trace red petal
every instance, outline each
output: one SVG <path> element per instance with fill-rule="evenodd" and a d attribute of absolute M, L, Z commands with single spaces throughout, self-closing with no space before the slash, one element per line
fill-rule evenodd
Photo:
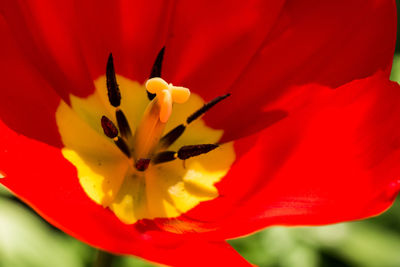
<path fill-rule="evenodd" d="M 2 38 L 0 45 L 3 52 L 0 66 L 1 80 L 0 115 L 0 119 L 11 128 L 19 133 L 34 139 L 40 140 L 49 144 L 60 147 L 62 146 L 55 120 L 54 114 L 60 102 L 60 98 L 53 90 L 36 68 L 27 62 L 21 53 L 16 49 L 16 43 L 11 39 L 4 20 L 0 16 L 0 30 Z"/>
<path fill-rule="evenodd" d="M 137 0 L 101 1 L 91 0 L 89 1 L 80 1 L 74 12 L 77 17 L 79 27 L 78 31 L 80 40 L 82 40 L 81 45 L 90 68 L 94 71 L 94 76 L 104 75 L 104 62 L 110 52 L 112 52 L 115 59 L 116 71 L 120 74 L 143 83 L 149 77 L 152 65 L 158 53 L 165 44 L 169 23 L 174 2 L 170 0 L 141 1 Z"/>
<path fill-rule="evenodd" d="M 73 1 L 53 1 L 49 0 L 39 1 L 29 0 L 23 4 L 18 1 L 4 2 L 0 3 L 0 10 L 8 24 L 13 37 L 17 40 L 21 53 L 25 54 L 28 61 L 32 63 L 59 94 L 65 98 L 70 93 L 84 97 L 93 91 L 93 80 L 105 73 L 106 61 L 109 53 L 113 52 L 118 73 L 136 80 L 142 81 L 149 76 L 152 64 L 157 54 L 165 41 L 168 22 L 172 5 L 172 1 L 154 1 L 150 2 L 122 0 L 118 1 L 80 1 L 78 5 Z"/>
<path fill-rule="evenodd" d="M 389 76 L 396 38 L 396 10 L 394 1 L 390 0 L 379 1 L 373 0 L 365 0 L 347 1 L 343 0 L 330 2 L 314 0 L 305 1 L 286 1 L 280 15 L 264 41 L 263 46 L 250 60 L 240 76 L 230 67 L 231 74 L 236 80 L 229 88 L 221 86 L 217 81 L 216 86 L 211 86 L 203 81 L 211 73 L 221 74 L 220 79 L 232 80 L 224 73 L 211 67 L 191 76 L 191 89 L 201 92 L 207 91 L 204 95 L 208 97 L 230 91 L 232 96 L 225 105 L 220 105 L 211 111 L 205 118 L 212 127 L 225 129 L 225 140 L 229 140 L 253 133 L 268 126 L 272 116 L 278 121 L 282 114 L 271 114 L 263 112 L 262 107 L 282 96 L 292 87 L 312 83 L 316 83 L 335 88 L 353 80 L 366 77 L 374 73 L 378 70 L 384 70 L 387 77 Z M 236 45 L 224 43 L 222 48 L 217 42 L 217 47 L 227 51 L 221 61 L 225 60 L 227 66 L 236 66 L 230 62 L 244 51 L 236 48 L 236 54 L 228 49 Z M 220 67 L 213 57 L 203 65 Z M 197 66 L 198 62 L 191 63 Z M 214 82 L 218 78 L 210 80 Z"/>
<path fill-rule="evenodd" d="M 263 105 L 277 98 L 294 85 L 316 82 L 335 87 L 356 78 L 366 77 L 379 69 L 389 70 L 395 41 L 395 14 L 394 1 L 342 1 L 329 4 L 313 0 L 305 1 L 250 1 L 238 4 L 219 2 L 218 4 L 185 2 L 179 3 L 173 8 L 172 2 L 146 3 L 121 0 L 117 2 L 86 1 L 77 5 L 72 2 L 29 1 L 24 6 L 15 1 L 5 3 L 0 7 L 22 51 L 57 92 L 66 99 L 67 92 L 85 96 L 93 90 L 92 80 L 104 73 L 104 61 L 110 51 L 115 52 L 117 72 L 142 82 L 147 76 L 154 58 L 168 36 L 165 69 L 166 77 L 190 87 L 208 99 L 229 90 L 234 94 L 229 103 L 229 108 L 225 105 L 216 108 L 206 119 L 214 128 L 225 128 L 225 140 L 233 139 L 256 132 L 279 120 L 285 115 L 285 110 L 266 114 L 260 110 Z M 248 128 L 248 118 L 255 118 Z M 233 116 L 236 123 L 228 122 Z"/>
<path fill-rule="evenodd" d="M 320 94 L 310 94 L 308 99 L 292 98 L 291 103 L 302 102 L 308 104 L 299 107 L 285 119 L 267 129 L 258 135 L 249 137 L 235 142 L 235 147 L 239 156 L 227 176 L 218 185 L 221 198 L 200 205 L 180 218 L 187 223 L 167 222 L 167 227 L 178 231 L 190 227 L 199 231 L 215 230 L 225 238 L 245 234 L 270 225 L 318 225 L 358 219 L 376 215 L 389 207 L 400 189 L 400 132 L 399 128 L 400 122 L 400 87 L 386 80 L 386 74 L 378 74 L 371 78 L 353 82 L 336 90 L 316 86 Z"/>
<path fill-rule="evenodd" d="M 179 1 L 176 6 L 166 46 L 166 53 L 164 65 L 166 79 L 178 85 L 183 85 L 200 94 L 208 100 L 227 90 L 242 72 L 253 57 L 257 56 L 259 51 L 278 17 L 285 1 L 281 0 L 268 1 L 262 0 L 239 1 L 222 0 L 218 1 Z"/>
<path fill-rule="evenodd" d="M 239 76 L 238 66 L 247 67 L 232 88 L 233 95 L 229 109 L 235 112 L 221 116 L 211 115 L 215 124 L 227 130 L 227 139 L 254 132 L 284 117 L 289 112 L 290 116 L 261 133 L 255 140 L 251 137 L 241 140 L 236 146 L 240 157 L 228 176 L 219 186 L 223 197 L 204 205 L 186 215 L 216 222 L 223 230 L 220 235 L 233 236 L 249 232 L 271 224 L 318 224 L 360 218 L 378 213 L 389 206 L 399 188 L 397 180 L 399 156 L 398 123 L 398 87 L 390 84 L 383 89 L 381 79 L 355 82 L 333 93 L 322 86 L 315 86 L 317 92 L 324 92 L 313 105 L 294 114 L 290 105 L 284 105 L 282 111 L 269 108 L 263 116 L 265 104 L 277 99 L 292 87 L 313 82 L 332 87 L 338 86 L 355 78 L 365 77 L 378 69 L 386 69 L 382 79 L 386 78 L 394 42 L 394 12 L 393 1 L 367 1 L 347 3 L 345 8 L 337 3 L 329 5 L 315 1 L 307 5 L 302 2 L 288 2 L 261 49 L 252 49 L 262 44 L 262 34 L 250 32 L 254 25 L 245 25 L 242 34 L 249 34 L 249 51 L 261 51 L 254 56 L 241 52 L 237 64 L 227 69 Z M 54 109 L 60 99 L 49 90 L 54 87 L 64 97 L 66 92 L 84 95 L 92 91 L 92 79 L 103 72 L 100 62 L 107 56 L 108 48 L 116 49 L 117 58 L 128 55 L 119 68 L 123 74 L 133 71 L 132 77 L 142 80 L 152 64 L 147 58 L 155 55 L 166 33 L 154 37 L 155 28 L 164 24 L 162 19 L 153 24 L 153 30 L 140 29 L 151 39 L 149 49 L 147 41 L 141 43 L 124 35 L 127 31 L 148 22 L 138 15 L 135 23 L 128 24 L 129 11 L 123 20 L 116 19 L 118 8 L 101 3 L 90 4 L 74 17 L 75 7 L 68 3 L 61 4 L 30 1 L 27 6 L 20 6 L 12 2 L 0 6 L 1 11 L 31 65 L 17 52 L 1 19 L 1 31 L 5 37 L 1 48 L 11 54 L 4 56 L 6 64 L 1 65 L 2 81 L 6 87 L 0 107 L 1 119 L 10 127 L 20 133 L 56 145 L 58 141 L 54 126 Z M 166 248 L 157 250 L 141 240 L 153 241 L 159 233 L 167 240 L 181 244 L 175 251 L 186 253 L 185 242 L 189 245 L 193 243 L 171 234 L 155 232 L 141 232 L 138 227 L 124 225 L 111 214 L 88 199 L 78 183 L 74 168 L 62 158 L 59 150 L 16 134 L 1 123 L 0 169 L 7 177 L 1 181 L 26 200 L 55 225 L 89 243 L 112 251 L 137 254 L 151 252 L 141 256 L 161 262 Z M 225 91 L 234 80 L 228 75 L 231 82 L 223 82 L 216 76 L 209 78 L 204 74 L 219 73 L 211 66 L 221 66 L 226 62 L 234 64 L 227 54 L 217 57 L 223 47 L 228 52 L 236 51 L 223 46 L 235 39 L 235 33 L 228 33 L 228 42 L 218 46 L 216 52 L 200 45 L 201 51 L 208 51 L 215 61 L 188 64 L 173 52 L 170 56 L 177 56 L 177 69 L 195 71 L 200 78 L 188 72 L 168 74 L 178 80 L 192 79 L 196 90 L 203 91 L 205 96 Z M 232 23 L 232 19 L 224 20 L 204 26 L 199 24 L 199 34 L 205 29 L 211 30 L 223 22 Z M 254 8 L 244 9 L 243 18 L 253 18 Z M 245 122 L 251 118 L 256 118 L 255 127 L 248 129 Z M 280 4 L 271 4 L 274 16 L 279 14 Z M 200 81 L 208 79 L 217 85 L 213 88 Z M 112 31 L 119 28 L 121 20 L 127 28 L 118 32 Z M 121 44 L 138 44 L 137 50 Z M 254 18 L 258 23 L 261 19 L 261 9 Z M 148 7 L 145 18 L 150 18 L 152 9 Z M 183 30 L 176 40 L 185 40 Z M 225 16 L 239 11 L 233 7 Z M 271 66 L 271 70 L 265 76 L 265 66 Z M 179 49 L 171 41 L 171 51 Z M 272 28 L 273 19 L 264 25 Z M 206 32 L 204 36 L 217 37 Z M 180 20 L 180 12 L 174 16 Z M 175 258 L 166 260 L 172 264 Z M 77 31 L 81 24 L 84 30 Z M 112 38 L 105 34 L 110 31 Z M 217 208 L 218 214 L 211 213 Z"/>
<path fill-rule="evenodd" d="M 71 5 L 59 3 L 57 4 L 53 1 L 28 1 L 24 4 L 19 1 L 5 2 L 0 3 L 0 11 L 7 25 L 6 34 L 6 38 L 15 39 L 17 44 L 15 47 L 19 49 L 19 54 L 23 55 L 28 64 L 33 65 L 37 70 L 50 85 L 66 99 L 68 95 L 64 92 L 78 92 L 84 88 L 87 90 L 93 90 L 93 83 L 78 44 L 76 36 L 69 24 L 73 17 L 69 18 Z M 1 34 L 4 35 L 4 27 Z M 2 46 L 2 51 L 6 51 Z M 14 75 L 18 75 L 17 71 Z"/>
<path fill-rule="evenodd" d="M 2 133 L 2 138 L 0 142 L 0 171 L 4 177 L 0 181 L 51 223 L 71 235 L 94 246 L 116 253 L 137 255 L 152 261 L 177 266 L 221 266 L 225 264 L 239 266 L 250 266 L 243 258 L 227 244 L 223 242 L 209 242 L 200 238 L 194 239 L 184 239 L 183 235 L 178 235 L 142 227 L 123 224 L 113 213 L 90 200 L 83 191 L 76 177 L 76 170 L 62 156 L 59 150 L 39 142 L 24 137 L 13 132 L 0 121 L 0 129 Z"/>

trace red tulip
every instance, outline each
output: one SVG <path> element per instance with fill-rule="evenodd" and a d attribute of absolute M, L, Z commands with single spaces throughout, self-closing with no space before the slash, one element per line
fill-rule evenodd
<path fill-rule="evenodd" d="M 224 240 L 253 232 L 271 225 L 319 225 L 364 218 L 381 213 L 391 205 L 400 188 L 400 87 L 389 80 L 396 30 L 395 2 L 388 0 L 319 1 L 315 0 L 273 1 L 49 1 L 20 0 L 0 2 L 1 51 L 0 160 L 1 182 L 52 224 L 69 234 L 93 246 L 116 253 L 136 255 L 152 261 L 177 266 L 245 266 L 249 265 Z M 189 88 L 193 94 L 187 103 L 174 105 L 169 123 L 163 124 L 169 116 L 172 101 L 183 102 L 170 87 L 162 87 L 153 103 L 168 103 L 153 107 L 164 110 L 144 115 L 144 124 L 154 119 L 159 127 L 154 130 L 139 123 L 148 101 L 144 87 L 155 61 L 154 75 L 162 65 L 162 78 L 175 85 Z M 205 116 L 187 124 L 184 134 L 170 147 L 156 145 L 162 134 L 183 122 L 205 102 L 228 93 L 232 95 L 210 109 Z M 106 61 L 111 51 L 114 57 L 114 65 L 109 61 L 107 72 L 110 97 L 106 97 Z M 131 134 L 124 123 L 117 121 L 116 109 L 125 114 L 131 129 Z M 112 93 L 118 83 L 122 100 Z M 163 61 L 155 59 L 165 46 Z"/>

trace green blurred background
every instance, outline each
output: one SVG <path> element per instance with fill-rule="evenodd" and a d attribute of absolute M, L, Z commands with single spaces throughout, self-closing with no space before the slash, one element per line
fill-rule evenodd
<path fill-rule="evenodd" d="M 392 208 L 381 216 L 362 221 L 319 227 L 304 227 L 296 228 L 272 227 L 247 237 L 229 241 L 236 250 L 252 263 L 262 267 L 301 267 L 342 266 L 379 267 L 400 267 L 400 198 L 398 198 Z M 48 224 L 29 208 L 13 196 L 5 189 L 0 186 L 0 267 L 87 267 L 92 266 L 97 254 L 95 249 L 61 232 Z M 134 257 L 114 257 L 112 261 L 112 267 L 149 267 L 154 265 Z M 395 55 L 392 76 L 392 80 L 400 82 L 400 41 L 396 48 L 399 54 Z M 400 26 L 397 34 L 400 36 Z M 110 260 L 106 255 L 105 261 Z M 399 6 L 400 0 L 396 0 Z"/>

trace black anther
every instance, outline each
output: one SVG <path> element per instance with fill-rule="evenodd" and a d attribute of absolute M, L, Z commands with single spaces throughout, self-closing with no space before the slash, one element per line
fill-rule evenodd
<path fill-rule="evenodd" d="M 183 133 L 187 127 L 183 124 L 181 124 L 174 128 L 161 138 L 160 143 L 160 148 L 166 148 L 173 144 Z M 205 104 L 186 119 L 187 124 L 189 124 L 209 110 L 218 103 L 226 98 L 231 95 L 229 93 L 224 95 L 215 98 L 209 102 Z"/>
<path fill-rule="evenodd" d="M 187 120 L 186 120 L 188 124 L 190 123 L 205 113 L 218 103 L 226 98 L 230 96 L 230 93 L 223 95 L 215 98 L 209 102 L 205 104 L 199 109 L 187 118 Z"/>
<path fill-rule="evenodd" d="M 120 130 L 121 136 L 126 138 L 132 136 L 131 129 L 125 115 L 124 114 L 121 109 L 117 109 L 116 112 L 116 117 L 119 130 Z"/>
<path fill-rule="evenodd" d="M 126 142 L 121 137 L 117 137 L 114 141 L 115 143 L 118 147 L 126 156 L 130 158 L 131 156 L 131 154 L 128 146 Z"/>
<path fill-rule="evenodd" d="M 103 129 L 105 135 L 110 138 L 114 138 L 118 136 L 118 130 L 117 128 L 112 121 L 105 116 L 102 116 L 101 121 L 101 125 Z"/>
<path fill-rule="evenodd" d="M 186 128 L 182 123 L 181 125 L 179 125 L 170 131 L 160 139 L 159 146 L 161 149 L 169 147 L 172 144 L 182 135 Z"/>
<path fill-rule="evenodd" d="M 168 162 L 176 159 L 177 157 L 177 153 L 174 151 L 165 151 L 157 154 L 153 157 L 152 161 L 154 164 L 158 164 Z"/>
<path fill-rule="evenodd" d="M 178 151 L 178 158 L 183 160 L 209 152 L 217 148 L 219 146 L 215 144 L 201 144 L 199 145 L 193 145 L 185 146 L 181 147 Z"/>
<path fill-rule="evenodd" d="M 164 58 L 165 47 L 163 47 L 158 54 L 152 67 L 152 68 L 149 79 L 150 78 L 159 77 L 161 77 L 162 67 L 163 58 Z M 156 94 L 153 94 L 147 91 L 147 95 L 150 101 L 151 100 L 155 98 Z"/>
<path fill-rule="evenodd" d="M 110 53 L 107 64 L 106 71 L 107 86 L 108 94 L 109 101 L 112 106 L 117 107 L 120 105 L 121 100 L 121 96 L 119 88 L 117 83 L 115 71 L 112 54 Z"/>

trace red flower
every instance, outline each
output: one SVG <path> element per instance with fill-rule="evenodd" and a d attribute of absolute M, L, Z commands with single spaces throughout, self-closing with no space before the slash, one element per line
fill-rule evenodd
<path fill-rule="evenodd" d="M 398 85 L 389 81 L 396 31 L 395 2 L 390 0 L 316 1 L 190 1 L 25 1 L 3 1 L 0 5 L 1 48 L 0 159 L 1 182 L 50 222 L 69 234 L 92 245 L 115 253 L 132 254 L 157 262 L 180 266 L 248 265 L 224 240 L 252 232 L 270 225 L 318 225 L 363 218 L 378 214 L 390 206 L 399 190 L 400 158 L 400 93 Z M 169 170 L 195 171 L 195 175 L 176 178 L 176 183 L 165 182 L 174 175 L 162 173 L 146 176 L 157 168 L 150 164 L 141 183 L 145 189 L 125 184 L 130 176 L 119 176 L 119 165 L 94 167 L 94 159 L 100 164 L 127 159 L 101 131 L 100 117 L 114 111 L 109 102 L 97 109 L 100 99 L 90 102 L 105 84 L 105 63 L 109 53 L 113 52 L 123 102 L 135 90 L 124 86 L 145 82 L 159 50 L 166 46 L 162 77 L 176 85 L 183 85 L 206 100 L 230 92 L 232 96 L 209 111 L 203 120 L 187 127 L 187 138 L 179 145 L 195 145 L 204 140 L 231 144 L 232 152 L 226 144 L 203 156 L 204 160 L 188 160 L 186 170 L 182 167 L 179 159 L 161 166 L 180 165 Z M 174 114 L 182 119 L 197 108 L 178 104 Z M 109 182 L 118 188 L 90 188 L 99 184 L 88 173 L 100 174 L 102 183 Z M 96 136 L 101 144 L 94 148 L 88 136 Z M 130 103 L 122 102 L 121 109 L 128 113 Z M 144 197 L 148 204 L 135 200 L 137 196 Z M 110 154 L 97 153 L 111 147 Z M 88 135 L 94 128 L 99 134 Z M 205 188 L 188 189 L 189 185 Z M 199 137 L 197 130 L 207 132 Z M 183 180 L 184 190 L 177 186 Z M 114 184 L 121 178 L 122 186 Z M 133 169 L 134 165 L 121 165 Z"/>

